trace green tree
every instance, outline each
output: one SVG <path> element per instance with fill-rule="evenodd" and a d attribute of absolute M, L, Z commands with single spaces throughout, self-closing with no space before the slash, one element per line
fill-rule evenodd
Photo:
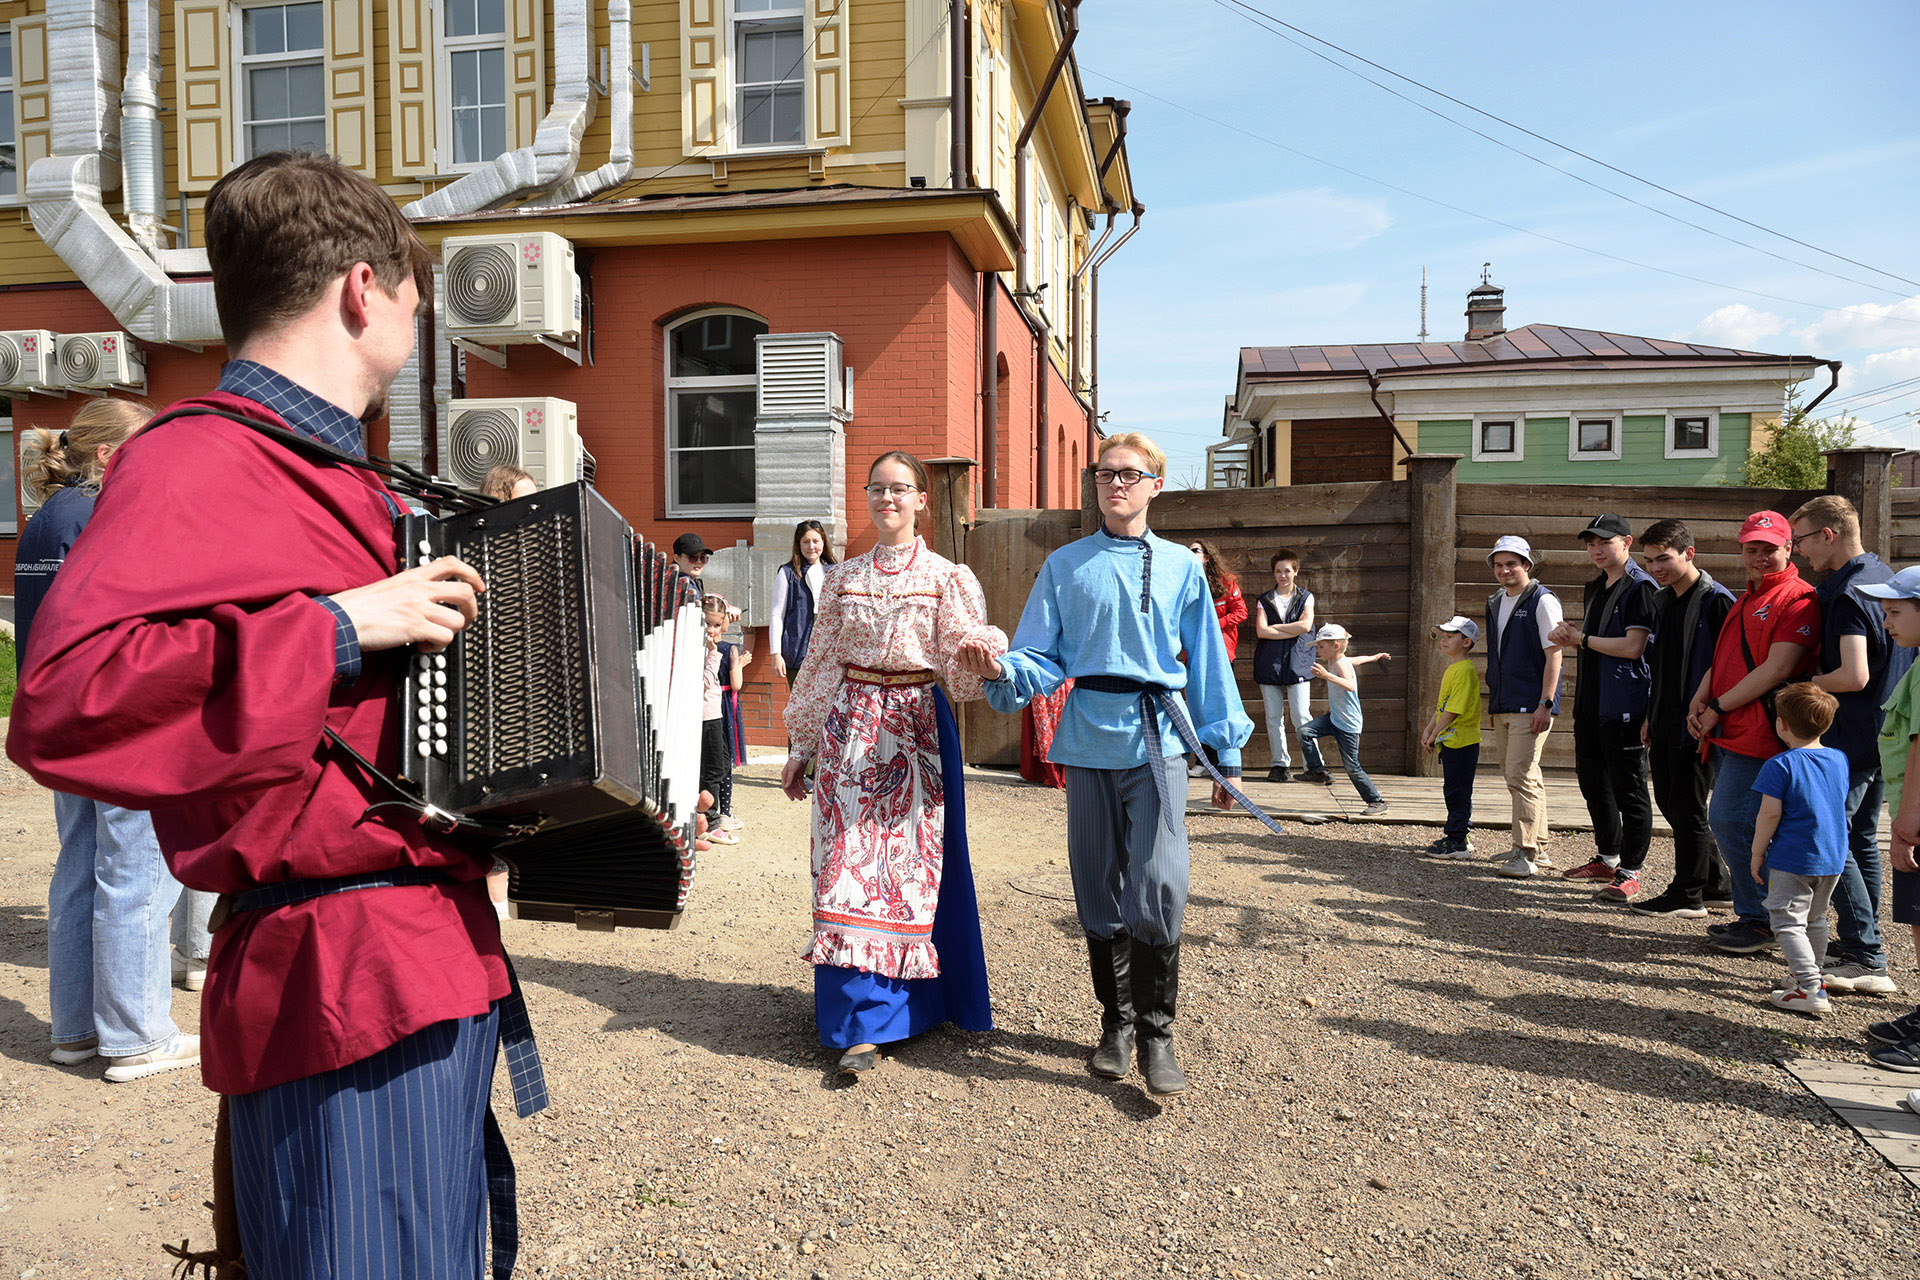
<path fill-rule="evenodd" d="M 1849 446 L 1853 441 L 1858 422 L 1847 416 L 1825 419 L 1810 419 L 1807 408 L 1795 391 L 1790 389 L 1781 424 L 1762 449 L 1751 451 L 1745 464 L 1742 483 L 1751 487 L 1793 489 L 1823 489 L 1827 481 L 1827 466 L 1822 451 Z"/>

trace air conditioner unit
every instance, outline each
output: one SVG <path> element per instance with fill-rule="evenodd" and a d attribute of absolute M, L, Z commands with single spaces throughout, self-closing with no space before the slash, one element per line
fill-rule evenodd
<path fill-rule="evenodd" d="M 852 418 L 852 372 L 844 368 L 842 340 L 832 332 L 764 334 L 757 336 L 757 418 L 762 422 L 834 419 L 844 422 Z"/>
<path fill-rule="evenodd" d="M 133 339 L 123 332 L 61 334 L 57 341 L 57 384 L 80 389 L 143 388 L 146 380 L 144 358 Z"/>
<path fill-rule="evenodd" d="M 0 390 L 30 390 L 57 385 L 55 374 L 57 334 L 43 330 L 0 332 Z"/>
<path fill-rule="evenodd" d="M 477 489 L 492 466 L 510 464 L 527 471 L 541 489 L 593 478 L 593 463 L 578 434 L 576 404 L 556 398 L 525 399 L 467 399 L 448 402 L 446 461 L 452 478 L 466 488 Z"/>
<path fill-rule="evenodd" d="M 443 275 L 442 296 L 444 325 L 450 336 L 491 344 L 532 343 L 544 338 L 576 342 L 582 326 L 582 303 L 573 246 L 565 237 L 549 232 L 529 232 L 517 235 L 447 237 L 442 246 Z"/>

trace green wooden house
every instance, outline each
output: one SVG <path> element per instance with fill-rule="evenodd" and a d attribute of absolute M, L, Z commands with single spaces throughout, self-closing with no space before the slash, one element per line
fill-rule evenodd
<path fill-rule="evenodd" d="M 1209 448 L 1209 487 L 1258 486 L 1401 478 L 1407 452 L 1460 454 L 1459 479 L 1468 482 L 1697 485 L 1739 481 L 1747 455 L 1778 427 L 1788 387 L 1837 362 L 1548 325 L 1506 330 L 1501 288 L 1485 281 L 1469 293 L 1465 341 L 1241 348 L 1235 394 L 1227 403 L 1222 442 Z"/>

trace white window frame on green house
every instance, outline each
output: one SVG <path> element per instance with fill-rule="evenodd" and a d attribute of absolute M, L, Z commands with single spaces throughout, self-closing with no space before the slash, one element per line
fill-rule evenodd
<path fill-rule="evenodd" d="M 1618 412 L 1568 412 L 1568 461 L 1580 462 L 1618 460 L 1622 457 L 1622 435 L 1624 414 Z M 1608 422 L 1610 447 L 1603 450 L 1581 449 L 1581 431 L 1583 424 Z"/>
<path fill-rule="evenodd" d="M 1471 458 L 1472 462 L 1522 462 L 1525 456 L 1525 415 L 1517 412 L 1508 415 L 1496 414 L 1477 415 L 1472 419 Z M 1484 427 L 1502 423 L 1510 424 L 1512 449 L 1503 451 L 1484 449 Z"/>
<path fill-rule="evenodd" d="M 327 50 L 326 45 L 325 3 L 318 0 L 276 0 L 272 3 L 237 5 L 231 31 L 233 76 L 235 81 L 234 99 L 239 105 L 238 119 L 233 132 L 234 164 L 238 164 L 278 147 L 268 147 L 258 153 L 253 149 L 252 130 L 262 124 L 304 124 L 318 121 L 322 136 L 317 151 L 325 152 L 332 148 L 325 88 Z M 260 120 L 255 115 L 251 75 L 255 71 L 309 67 L 316 68 L 321 78 L 322 91 L 318 116 L 283 116 Z M 310 4 L 319 11 L 322 20 L 319 44 L 271 53 L 247 54 L 245 34 L 248 14 L 273 9 L 285 10 Z M 289 77 L 289 101 L 287 109 L 291 114 L 291 83 Z M 283 44 L 285 37 L 283 12 Z"/>
<path fill-rule="evenodd" d="M 13 167 L 0 174 L 0 205 L 16 204 L 22 199 L 25 177 L 18 171 L 18 130 L 15 118 L 15 63 L 17 55 L 13 41 L 13 32 L 10 25 L 0 23 L 0 43 L 4 43 L 4 57 L 0 57 L 0 140 L 10 156 Z"/>
<path fill-rule="evenodd" d="M 1719 427 L 1720 411 L 1716 409 L 1698 409 L 1700 410 L 1668 411 L 1665 416 L 1664 439 L 1664 451 L 1666 459 L 1711 459 L 1719 457 Z M 1706 423 L 1707 445 L 1703 448 L 1682 448 L 1676 443 L 1678 423 L 1683 420 L 1704 419 Z"/>
<path fill-rule="evenodd" d="M 807 41 L 806 0 L 727 0 L 730 23 L 727 63 L 734 135 L 728 150 L 736 152 L 807 150 L 808 144 L 807 112 L 810 46 Z M 790 67 L 780 67 L 777 52 L 771 69 L 774 79 L 748 82 L 743 79 L 747 64 L 745 45 L 748 37 L 783 34 L 794 34 L 802 48 L 798 61 Z M 774 101 L 784 93 L 798 96 L 800 129 L 795 138 L 773 139 Z M 745 97 L 748 92 L 765 94 L 767 140 L 749 140 L 747 136 L 749 113 Z"/>
<path fill-rule="evenodd" d="M 439 139 L 444 139 L 437 167 L 442 172 L 467 172 L 489 163 L 511 148 L 507 140 L 510 132 L 507 51 L 505 0 L 494 0 L 500 7 L 498 28 L 487 29 L 489 0 L 438 0 L 439 48 L 437 52 Z M 499 101 L 456 102 L 455 60 L 471 58 L 477 75 L 489 52 L 499 57 Z M 481 127 L 475 154 L 463 158 L 459 150 L 456 114 L 469 114 Z M 497 110 L 500 127 L 499 149 L 490 151 L 485 142 L 487 113 Z M 450 31 L 457 18 L 472 13 L 474 32 L 458 36 Z M 484 94 L 484 85 L 475 85 Z"/>

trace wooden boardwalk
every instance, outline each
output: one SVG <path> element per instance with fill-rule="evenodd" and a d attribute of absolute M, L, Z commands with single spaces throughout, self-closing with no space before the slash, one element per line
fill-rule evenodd
<path fill-rule="evenodd" d="M 1916 1188 L 1920 1188 L 1920 1116 L 1903 1106 L 1903 1099 L 1920 1084 L 1920 1076 L 1897 1074 L 1866 1064 L 1836 1062 L 1812 1059 L 1785 1059 L 1781 1065 Z"/>

